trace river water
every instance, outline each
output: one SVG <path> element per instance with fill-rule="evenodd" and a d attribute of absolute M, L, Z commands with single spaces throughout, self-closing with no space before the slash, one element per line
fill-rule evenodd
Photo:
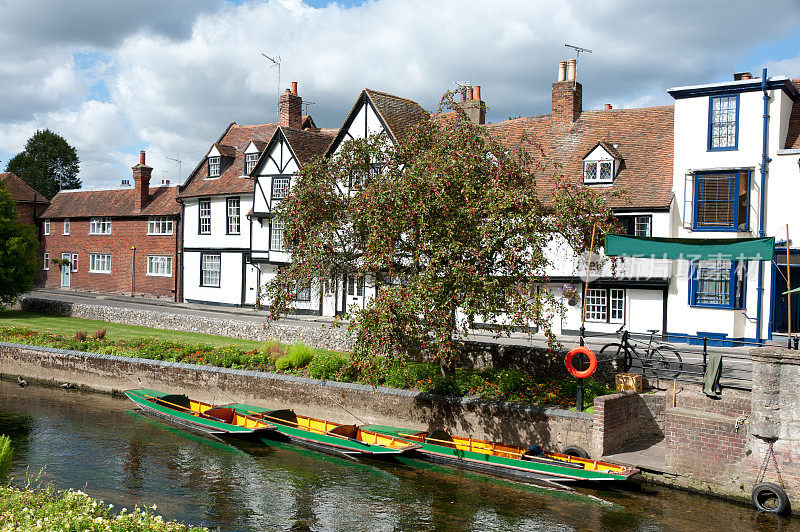
<path fill-rule="evenodd" d="M 139 413 L 127 399 L 98 394 L 35 386 L 20 388 L 14 382 L 0 381 L 0 434 L 11 435 L 15 452 L 12 476 L 17 484 L 25 483 L 26 476 L 35 476 L 59 489 L 75 488 L 114 505 L 116 509 L 155 505 L 164 518 L 231 531 L 246 530 L 368 530 L 372 532 L 396 530 L 598 531 L 633 530 L 641 531 L 694 530 L 734 532 L 741 530 L 800 530 L 796 520 L 758 514 L 749 507 L 674 490 L 650 486 L 560 491 L 484 477 L 408 459 L 385 462 L 347 460 L 280 443 L 268 446 L 251 443 L 225 444 L 190 434 Z"/>

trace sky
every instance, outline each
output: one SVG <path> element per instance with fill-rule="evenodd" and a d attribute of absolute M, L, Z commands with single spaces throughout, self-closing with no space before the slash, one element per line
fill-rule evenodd
<path fill-rule="evenodd" d="M 583 86 L 583 109 L 597 109 L 607 102 L 620 109 L 671 104 L 668 87 L 732 80 L 733 72 L 750 71 L 758 76 L 765 66 L 771 76 L 800 77 L 800 0 L 670 0 L 601 0 L 500 0 L 273 0 L 267 1 L 163 0 L 36 0 L 0 0 L 0 169 L 38 129 L 49 128 L 61 135 L 78 150 L 84 189 L 114 186 L 129 177 L 142 149 L 157 181 L 182 182 L 229 124 L 275 123 L 278 94 L 297 80 L 300 94 L 319 128 L 338 128 L 363 87 L 411 98 L 434 112 L 443 93 L 464 81 L 481 86 L 489 122 L 550 112 L 551 85 L 556 79 L 558 61 L 576 57 L 566 43 L 593 50 L 579 57 L 578 78 Z M 277 68 L 261 54 L 280 59 L 280 80 Z"/>

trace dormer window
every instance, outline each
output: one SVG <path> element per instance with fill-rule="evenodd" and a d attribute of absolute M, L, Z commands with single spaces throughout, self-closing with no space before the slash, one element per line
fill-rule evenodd
<path fill-rule="evenodd" d="M 614 161 L 593 161 L 584 163 L 584 183 L 588 184 L 603 183 L 613 183 L 614 167 Z"/>
<path fill-rule="evenodd" d="M 257 163 L 259 157 L 259 153 L 247 153 L 245 156 L 245 175 L 249 175 L 255 167 Z"/>
<path fill-rule="evenodd" d="M 619 169 L 621 158 L 616 149 L 617 145 L 613 145 L 603 142 L 599 142 L 583 157 L 584 165 L 583 183 L 588 185 L 601 184 L 612 184 Z"/>
<path fill-rule="evenodd" d="M 219 177 L 221 174 L 221 156 L 213 156 L 208 158 L 208 177 Z"/>

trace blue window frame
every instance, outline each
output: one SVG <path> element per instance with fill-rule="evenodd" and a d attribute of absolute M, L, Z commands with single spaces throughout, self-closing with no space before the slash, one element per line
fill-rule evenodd
<path fill-rule="evenodd" d="M 707 260 L 705 261 L 693 261 L 691 265 L 690 278 L 689 304 L 693 307 L 729 309 L 740 309 L 745 308 L 745 287 L 747 263 L 743 261 L 717 260 Z"/>
<path fill-rule="evenodd" d="M 747 231 L 749 222 L 749 206 L 750 172 L 746 170 L 725 172 L 697 172 L 694 176 L 694 205 L 693 230 L 700 231 Z"/>
<path fill-rule="evenodd" d="M 714 96 L 709 97 L 708 151 L 738 150 L 738 127 L 739 105 L 739 94 L 732 95 Z"/>

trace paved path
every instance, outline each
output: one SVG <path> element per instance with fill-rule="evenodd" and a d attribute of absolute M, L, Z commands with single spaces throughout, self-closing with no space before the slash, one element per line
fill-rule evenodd
<path fill-rule="evenodd" d="M 129 308 L 225 319 L 231 319 L 261 323 L 269 319 L 267 311 L 257 311 L 249 307 L 226 307 L 213 305 L 190 303 L 178 303 L 173 301 L 52 289 L 42 289 L 30 293 L 31 296 L 74 303 L 96 304 L 119 308 Z M 710 347 L 709 352 L 718 351 L 724 354 L 722 385 L 749 388 L 751 378 L 749 354 L 750 347 L 736 348 L 716 348 Z M 531 336 L 526 333 L 513 333 L 509 336 L 498 336 L 488 332 L 472 331 L 467 339 L 474 341 L 494 343 L 504 345 L 523 345 L 535 347 L 547 347 L 547 341 L 541 336 Z M 693 346 L 677 343 L 672 345 L 680 352 L 684 366 L 684 379 L 694 382 L 702 382 L 702 346 Z M 281 319 L 281 323 L 311 327 L 319 327 L 330 326 L 334 318 L 322 316 L 292 315 Z M 587 336 L 586 345 L 598 354 L 604 345 L 618 340 L 615 335 Z M 563 335 L 556 338 L 566 349 L 579 344 L 577 335 Z M 645 347 L 641 345 L 636 345 L 640 355 L 644 355 Z"/>
<path fill-rule="evenodd" d="M 663 439 L 653 439 L 637 441 L 617 452 L 603 456 L 601 460 L 623 465 L 636 467 L 645 471 L 651 471 L 663 473 L 668 473 L 670 472 L 665 465 L 665 444 Z"/>

